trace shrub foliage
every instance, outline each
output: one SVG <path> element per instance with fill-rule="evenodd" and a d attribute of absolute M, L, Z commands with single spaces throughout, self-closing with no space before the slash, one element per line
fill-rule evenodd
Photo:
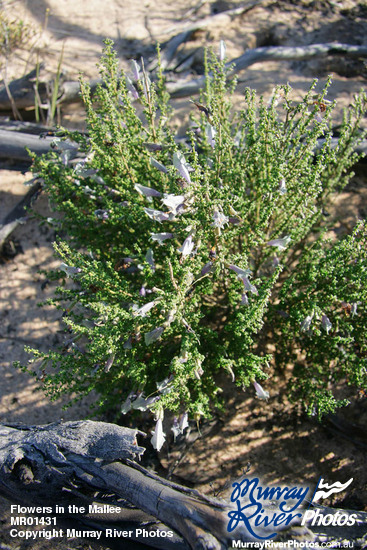
<path fill-rule="evenodd" d="M 302 101 L 293 101 L 291 86 L 276 86 L 268 103 L 249 88 L 244 91 L 241 110 L 233 110 L 232 95 L 236 83 L 228 82 L 225 62 L 209 54 L 206 84 L 198 103 L 192 102 L 191 123 L 184 139 L 177 139 L 177 129 L 170 123 L 171 109 L 161 72 L 153 84 L 143 66 L 133 61 L 131 76 L 121 73 L 111 42 L 107 41 L 100 67 L 103 82 L 93 99 L 87 82 L 80 82 L 87 115 L 88 134 L 64 132 L 54 142 L 54 152 L 34 160 L 34 170 L 42 179 L 54 209 L 63 215 L 47 221 L 58 226 L 67 239 L 54 245 L 62 263 L 59 270 L 48 275 L 63 280 L 51 302 L 63 311 L 68 335 L 62 348 L 44 353 L 33 349 L 32 364 L 25 368 L 33 372 L 45 368 L 43 387 L 53 398 L 64 392 L 75 392 L 79 396 L 96 390 L 100 397 L 98 407 L 151 410 L 161 419 L 165 409 L 197 419 L 222 406 L 220 384 L 232 381 L 242 389 L 253 383 L 260 398 L 268 396 L 258 383 L 267 377 L 272 359 L 267 346 L 275 344 L 274 362 L 281 369 L 292 368 L 289 391 L 313 414 L 323 415 L 344 402 L 333 397 L 337 386 L 347 382 L 359 390 L 366 389 L 366 327 L 367 323 L 366 226 L 361 220 L 352 233 L 337 240 L 325 237 L 330 223 L 323 210 L 350 180 L 352 165 L 358 160 L 354 148 L 363 135 L 359 128 L 366 106 L 366 95 L 358 95 L 346 113 L 336 139 L 332 134 L 331 116 L 336 104 L 325 100 L 330 80 L 318 94 L 315 80 Z"/>

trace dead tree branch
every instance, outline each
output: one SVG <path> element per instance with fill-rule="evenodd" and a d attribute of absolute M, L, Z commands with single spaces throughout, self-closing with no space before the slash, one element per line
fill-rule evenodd
<path fill-rule="evenodd" d="M 295 47 L 262 47 L 249 50 L 239 57 L 228 62 L 227 66 L 232 68 L 228 76 L 229 78 L 255 63 L 267 61 L 297 61 L 326 56 L 345 56 L 351 58 L 367 58 L 367 46 L 361 46 L 337 43 L 326 43 Z M 35 70 L 27 75 L 10 83 L 11 96 L 18 110 L 34 108 L 35 102 L 34 82 Z M 162 67 L 169 75 L 171 69 L 175 67 L 174 58 L 178 47 L 189 38 L 196 29 L 204 27 L 206 19 L 201 21 L 187 25 L 177 34 L 167 41 L 162 50 Z M 181 79 L 174 82 L 167 82 L 167 88 L 173 98 L 185 97 L 197 94 L 205 85 L 205 76 L 186 81 Z M 58 105 L 80 101 L 80 87 L 79 82 L 60 80 Z M 10 111 L 14 106 L 5 87 L 1 87 L 0 92 L 0 111 Z M 40 82 L 38 92 L 42 101 L 47 101 L 47 83 Z M 90 82 L 92 94 L 101 83 L 100 79 L 95 79 Z M 157 64 L 155 59 L 148 64 L 149 70 L 154 70 Z M 241 14 L 245 8 L 236 8 L 230 15 Z M 220 17 L 228 13 L 224 12 L 211 17 Z"/>
<path fill-rule="evenodd" d="M 38 135 L 10 130 L 4 130 L 0 129 L 0 158 L 8 160 L 11 159 L 21 161 L 26 161 L 30 162 L 30 156 L 26 149 L 28 149 L 35 154 L 40 155 L 47 153 L 50 149 L 51 142 L 54 138 L 47 137 L 41 140 Z"/>
<path fill-rule="evenodd" d="M 352 58 L 367 58 L 367 46 L 359 46 L 337 43 L 326 43 L 299 47 L 262 47 L 249 50 L 239 57 L 228 62 L 227 66 L 232 68 L 228 76 L 231 77 L 248 67 L 258 62 L 271 61 L 300 61 L 328 55 L 337 56 L 341 55 Z M 172 97 L 176 98 L 180 97 L 184 97 L 196 94 L 205 86 L 205 76 L 186 82 L 179 80 L 173 83 L 168 83 L 167 87 Z"/>
<path fill-rule="evenodd" d="M 30 188 L 26 194 L 3 220 L 0 226 L 0 254 L 7 239 L 19 225 L 25 221 L 27 214 L 27 208 L 31 206 L 36 199 L 41 190 L 41 182 L 36 179 L 34 179 Z"/>
<path fill-rule="evenodd" d="M 152 541 L 159 544 L 158 548 L 168 548 L 226 549 L 230 537 L 225 528 L 227 504 L 204 496 L 195 491 L 164 480 L 140 467 L 133 460 L 144 452 L 144 448 L 138 446 L 136 440 L 139 431 L 99 422 L 81 421 L 29 427 L 0 425 L 0 493 L 11 501 L 35 505 L 46 506 L 55 503 L 66 506 L 75 503 L 83 504 L 90 512 L 82 517 L 69 512 L 65 514 L 65 520 L 78 522 L 84 525 L 94 524 L 103 532 L 110 527 L 111 520 L 121 528 L 127 525 L 143 526 L 147 524 L 150 529 L 174 530 L 174 537 L 155 537 Z M 108 504 L 121 507 L 122 511 L 112 517 L 108 514 L 91 512 L 89 506 L 97 501 L 99 505 Z M 145 537 L 139 541 L 150 545 L 150 539 Z M 162 546 L 162 539 L 166 542 L 169 546 Z M 123 540 L 120 547 L 126 548 Z"/>

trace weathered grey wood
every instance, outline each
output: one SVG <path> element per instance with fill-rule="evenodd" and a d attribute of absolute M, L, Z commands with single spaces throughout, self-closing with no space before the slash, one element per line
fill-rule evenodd
<path fill-rule="evenodd" d="M 177 50 L 181 44 L 187 41 L 190 37 L 193 31 L 194 30 L 186 30 L 176 35 L 162 45 L 161 60 L 161 69 L 164 70 L 170 69 L 170 63 L 173 59 L 175 55 Z M 153 70 L 157 67 L 158 63 L 157 57 L 148 64 L 147 68 L 148 72 Z"/>
<path fill-rule="evenodd" d="M 304 60 L 328 55 L 339 56 L 344 56 L 352 58 L 363 58 L 367 57 L 367 46 L 352 45 L 333 42 L 327 43 L 314 44 L 306 46 L 288 47 L 279 46 L 255 48 L 247 51 L 239 57 L 232 60 L 231 62 L 234 66 L 230 76 L 260 61 L 267 61 L 271 60 L 282 61 L 287 61 Z"/>
<path fill-rule="evenodd" d="M 62 104 L 73 103 L 81 101 L 80 86 L 79 81 L 63 81 L 60 85 L 60 90 L 58 99 L 57 103 L 58 105 Z M 99 85 L 103 85 L 102 79 L 93 79 L 89 81 L 89 84 L 92 96 Z"/>
<path fill-rule="evenodd" d="M 6 240 L 19 225 L 25 221 L 27 214 L 27 209 L 37 197 L 41 189 L 41 182 L 35 179 L 33 184 L 26 194 L 6 216 L 0 224 L 0 253 Z"/>
<path fill-rule="evenodd" d="M 303 60 L 330 55 L 344 56 L 352 58 L 367 58 L 367 46 L 359 46 L 337 43 L 327 43 L 323 44 L 315 44 L 307 46 L 293 47 L 262 47 L 249 50 L 239 57 L 234 59 L 226 64 L 233 67 L 228 76 L 231 77 L 248 67 L 258 62 L 269 61 L 286 61 Z M 187 82 L 180 80 L 173 83 L 168 83 L 167 87 L 172 97 L 176 98 L 181 97 L 185 97 L 197 94 L 205 85 L 205 77 L 203 76 Z"/>
<path fill-rule="evenodd" d="M 27 133 L 20 132 L 16 132 L 12 130 L 6 130 L 0 129 L 0 158 L 6 160 L 10 159 L 22 161 L 30 161 L 30 156 L 27 150 L 27 148 L 38 155 L 46 154 L 50 149 L 51 142 L 54 138 L 48 136 L 42 139 L 39 138 L 39 136 Z"/>
<path fill-rule="evenodd" d="M 16 131 L 16 126 L 11 130 L 5 130 L 0 128 L 0 159 L 9 160 L 26 161 L 30 162 L 30 157 L 27 151 L 27 148 L 38 155 L 45 154 L 51 150 L 51 144 L 54 139 L 53 137 L 47 136 L 41 139 L 39 136 L 32 133 L 26 133 L 22 131 Z M 363 140 L 356 146 L 355 151 L 358 153 L 367 153 L 367 140 Z M 338 142 L 338 138 L 332 138 L 332 147 L 336 147 Z M 321 138 L 318 142 L 318 149 L 326 142 Z"/>
<path fill-rule="evenodd" d="M 337 56 L 341 55 L 352 58 L 367 58 L 367 46 L 350 45 L 334 42 L 336 43 L 315 44 L 307 46 L 291 47 L 276 46 L 272 47 L 262 47 L 249 50 L 239 57 L 228 62 L 227 66 L 232 68 L 229 77 L 234 75 L 255 63 L 272 60 L 277 61 L 286 61 L 303 60 L 330 55 Z M 172 61 L 179 45 L 189 38 L 194 31 L 200 28 L 204 28 L 218 18 L 218 22 L 220 18 L 238 15 L 257 5 L 259 1 L 255 0 L 244 6 L 208 17 L 193 23 L 184 24 L 179 33 L 166 42 L 166 49 L 162 53 L 162 66 L 168 70 L 177 66 Z M 34 88 L 35 70 L 27 75 L 10 83 L 9 88 L 16 106 L 19 110 L 34 107 L 35 103 Z M 205 76 L 187 81 L 180 80 L 167 83 L 167 88 L 173 98 L 185 97 L 197 94 L 205 85 Z M 59 88 L 58 104 L 76 102 L 80 100 L 80 87 L 79 82 L 71 81 L 65 81 L 61 78 Z M 0 90 L 0 111 L 8 111 L 12 109 L 12 104 L 4 85 Z M 42 101 L 47 99 L 47 87 L 45 83 L 40 83 L 38 91 Z M 95 79 L 90 82 L 92 93 L 102 83 L 100 79 Z M 150 70 L 156 68 L 156 62 L 152 61 L 148 66 Z"/>
<path fill-rule="evenodd" d="M 11 93 L 11 98 L 10 98 L 5 86 L 0 87 L 0 111 L 11 111 L 13 102 L 18 110 L 31 110 L 35 108 L 35 69 L 27 75 L 11 82 L 8 87 Z M 65 81 L 61 74 L 59 83 L 57 105 L 76 102 L 80 101 L 80 83 L 77 81 Z M 38 94 L 42 103 L 46 103 L 49 98 L 49 88 L 51 83 L 43 81 L 38 83 Z M 102 79 L 92 79 L 90 82 L 91 92 L 93 95 L 97 86 L 102 83 Z"/>
<path fill-rule="evenodd" d="M 42 125 L 37 123 L 24 121 L 14 120 L 9 120 L 8 117 L 2 117 L 0 120 L 0 129 L 10 131 L 21 132 L 27 134 L 31 134 L 39 136 L 41 134 L 46 133 L 53 130 L 54 128 Z"/>
<path fill-rule="evenodd" d="M 35 102 L 35 94 L 34 87 L 36 79 L 36 69 L 34 69 L 23 77 L 16 79 L 9 83 L 8 87 L 15 104 L 18 109 L 25 109 L 34 106 Z M 0 88 L 0 111 L 9 111 L 12 107 L 12 103 L 9 97 L 8 91 L 5 85 Z M 41 97 L 46 93 L 46 83 L 39 82 L 38 90 Z"/>
<path fill-rule="evenodd" d="M 0 493 L 10 500 L 27 504 L 50 506 L 53 502 L 62 505 L 77 501 L 86 505 L 94 500 L 104 501 L 103 495 L 108 493 L 107 502 L 119 503 L 123 508 L 123 513 L 112 519 L 117 522 L 153 521 L 154 529 L 172 527 L 177 533 L 173 540 L 160 538 L 158 548 L 163 549 L 162 541 L 171 544 L 165 548 L 195 548 L 224 550 L 229 537 L 225 530 L 225 515 L 220 513 L 227 509 L 225 504 L 200 495 L 196 492 L 169 482 L 151 474 L 145 470 L 134 465 L 132 460 L 145 450 L 137 445 L 136 438 L 138 431 L 100 422 L 80 422 L 57 423 L 46 426 L 32 427 L 0 425 Z M 83 524 L 97 523 L 103 529 L 111 523 L 111 515 L 96 514 L 92 517 L 82 517 Z M 90 491 L 101 491 L 93 500 Z M 150 540 L 144 539 L 145 544 L 153 545 Z M 82 521 L 69 513 L 74 521 Z M 165 524 L 159 528 L 159 521 Z"/>

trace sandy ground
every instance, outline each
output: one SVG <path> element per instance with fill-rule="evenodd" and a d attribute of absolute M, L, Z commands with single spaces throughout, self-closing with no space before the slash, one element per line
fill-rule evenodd
<path fill-rule="evenodd" d="M 202 427 L 203 436 L 198 438 L 194 426 L 188 439 L 175 446 L 166 447 L 161 454 L 161 466 L 182 482 L 211 494 L 224 491 L 247 467 L 270 483 L 315 483 L 321 474 L 331 481 L 355 479 L 349 495 L 328 502 L 350 508 L 367 509 L 367 473 L 365 451 L 366 441 L 363 435 L 348 441 L 340 431 L 304 418 L 299 408 L 290 405 L 284 395 L 285 378 L 277 375 L 265 385 L 272 397 L 267 404 L 261 403 L 249 393 L 229 395 L 228 416 Z M 244 2 L 169 0 L 138 2 L 129 0 L 9 0 L 1 3 L 11 16 L 24 18 L 34 33 L 30 41 L 7 62 L 7 79 L 19 76 L 34 68 L 37 52 L 50 75 L 55 74 L 62 50 L 62 69 L 69 79 L 76 79 L 82 70 L 87 78 L 97 77 L 96 66 L 105 36 L 114 39 L 123 66 L 127 68 L 129 59 L 154 56 L 154 43 L 163 42 L 181 30 L 186 21 L 194 21 L 243 4 Z M 35 380 L 11 367 L 14 360 L 27 361 L 24 345 L 48 349 L 61 341 L 63 335 L 59 312 L 49 308 L 38 308 L 37 304 L 52 295 L 52 286 L 44 285 L 45 277 L 39 270 L 55 267 L 59 262 L 53 255 L 52 245 L 55 235 L 32 218 L 18 229 L 12 238 L 18 253 L 13 257 L 4 258 L 0 266 L 0 422 L 21 422 L 40 424 L 59 419 L 81 419 L 87 415 L 90 402 L 85 401 L 65 411 L 61 408 L 68 400 L 50 403 L 36 387 Z M 228 58 L 235 58 L 249 48 L 271 45 L 299 45 L 334 41 L 364 45 L 367 41 L 367 9 L 364 4 L 353 1 L 330 2 L 321 0 L 293 2 L 284 1 L 266 1 L 238 18 L 223 15 L 203 30 L 197 31 L 179 51 L 181 58 L 195 52 L 195 65 L 180 76 L 191 78 L 201 71 L 203 46 L 211 45 L 217 49 L 220 38 L 226 41 Z M 321 85 L 330 73 L 334 77 L 329 99 L 337 98 L 340 120 L 342 109 L 366 83 L 366 70 L 362 62 L 329 58 L 302 62 L 257 63 L 240 74 L 237 102 L 240 106 L 243 87 L 249 86 L 269 95 L 275 84 L 289 82 L 295 89 L 295 97 L 308 88 L 313 77 L 318 77 Z M 366 215 L 367 188 L 365 167 L 356 181 L 355 188 L 339 196 L 337 208 L 343 219 L 340 228 L 353 225 L 358 217 Z M 27 191 L 23 184 L 30 176 L 13 170 L 3 164 L 0 168 L 0 221 Z M 15 544 L 8 538 L 8 505 L 3 502 L 1 548 L 50 548 L 50 544 L 29 546 L 19 541 Z M 366 403 L 351 395 L 352 405 L 343 415 L 351 422 L 364 426 L 367 419 Z M 62 122 L 70 127 L 83 126 L 83 109 L 77 104 L 66 107 L 62 113 Z M 174 101 L 177 123 L 182 122 L 189 107 L 189 98 Z M 48 211 L 47 197 L 41 196 L 35 208 L 45 216 Z M 79 541 L 51 545 L 56 549 L 76 547 Z"/>

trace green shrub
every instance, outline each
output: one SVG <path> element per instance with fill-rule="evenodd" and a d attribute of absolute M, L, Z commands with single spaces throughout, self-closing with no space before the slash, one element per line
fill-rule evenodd
<path fill-rule="evenodd" d="M 276 342 L 276 361 L 282 368 L 294 364 L 291 384 L 294 397 L 301 400 L 311 413 L 322 414 L 340 404 L 333 396 L 333 389 L 341 380 L 366 389 L 366 226 L 361 222 L 352 235 L 335 242 L 323 238 L 328 225 L 322 209 L 351 179 L 351 167 L 356 161 L 355 146 L 363 136 L 359 128 L 366 106 L 366 96 L 361 93 L 347 111 L 336 143 L 332 140 L 331 115 L 335 105 L 325 99 L 330 80 L 319 94 L 315 94 L 316 80 L 301 102 L 293 102 L 290 86 L 276 86 L 268 104 L 248 88 L 244 93 L 242 110 L 234 111 L 231 98 L 235 83 L 227 83 L 225 63 L 211 54 L 208 64 L 206 86 L 198 103 L 192 102 L 192 121 L 185 141 L 176 140 L 176 130 L 170 123 L 171 110 L 161 73 L 154 85 L 143 68 L 134 62 L 132 77 L 121 74 L 111 42 L 107 41 L 100 68 L 103 82 L 92 101 L 89 85 L 82 81 L 82 95 L 86 107 L 88 134 L 67 133 L 55 141 L 55 151 L 34 161 L 34 171 L 41 176 L 54 208 L 64 214 L 58 225 L 69 240 L 54 246 L 63 263 L 52 277 L 63 281 L 51 303 L 62 309 L 70 338 L 60 350 L 43 353 L 33 349 L 33 361 L 47 367 L 43 387 L 52 398 L 69 391 L 81 396 L 95 389 L 100 396 L 97 406 L 107 409 L 151 409 L 159 420 L 166 409 L 195 419 L 209 415 L 214 407 L 223 407 L 220 384 L 231 380 L 242 389 L 254 383 L 258 397 L 268 397 L 258 382 L 267 378 L 271 359 L 266 345 Z M 351 313 L 346 315 L 344 302 L 350 305 Z"/>
<path fill-rule="evenodd" d="M 5 11 L 0 6 L 0 55 L 6 57 L 7 57 L 17 49 L 24 46 L 31 36 L 31 32 L 29 26 L 21 20 L 17 19 L 12 20 L 7 16 Z M 0 68 L 4 62 L 0 60 Z"/>

